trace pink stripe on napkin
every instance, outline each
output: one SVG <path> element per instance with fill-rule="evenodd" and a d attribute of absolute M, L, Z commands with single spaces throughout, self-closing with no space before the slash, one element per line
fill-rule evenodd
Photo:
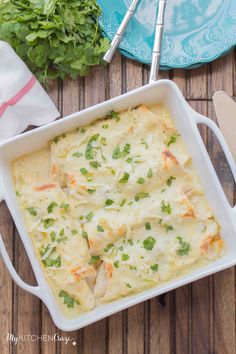
<path fill-rule="evenodd" d="M 3 103 L 0 107 L 0 118 L 1 118 L 6 109 L 10 106 L 14 105 L 19 102 L 24 95 L 33 87 L 36 81 L 36 79 L 33 75 L 31 78 L 25 86 L 14 96 L 9 100 Z"/>

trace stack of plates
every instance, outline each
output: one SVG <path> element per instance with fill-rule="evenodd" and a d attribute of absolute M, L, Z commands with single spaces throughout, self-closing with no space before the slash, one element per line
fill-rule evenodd
<path fill-rule="evenodd" d="M 190 68 L 213 60 L 227 52 L 236 44 L 236 0 L 168 0 L 167 3 L 165 17 L 165 25 L 163 39 L 161 59 L 161 69 L 178 68 Z M 134 16 L 128 24 L 124 37 L 119 47 L 123 54 L 130 58 L 149 64 L 151 60 L 151 55 L 158 2 L 158 0 L 140 0 L 140 3 Z M 132 0 L 121 0 L 117 1 L 97 0 L 103 12 L 100 20 L 100 24 L 105 35 L 112 39 L 127 9 Z"/>

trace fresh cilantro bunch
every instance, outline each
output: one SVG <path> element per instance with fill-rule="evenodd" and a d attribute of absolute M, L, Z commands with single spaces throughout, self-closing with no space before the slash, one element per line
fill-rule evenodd
<path fill-rule="evenodd" d="M 109 46 L 108 40 L 102 37 L 98 24 L 98 16 L 102 13 L 95 0 L 0 0 L 0 39 L 8 42 L 15 50 L 41 82 L 46 83 L 49 79 L 62 78 L 69 76 L 74 79 L 79 75 L 82 76 L 86 75 L 90 66 L 96 65 L 102 63 L 102 57 Z"/>

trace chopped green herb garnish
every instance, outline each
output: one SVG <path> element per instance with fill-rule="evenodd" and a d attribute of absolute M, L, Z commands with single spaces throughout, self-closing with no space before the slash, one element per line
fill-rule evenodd
<path fill-rule="evenodd" d="M 126 283 L 126 285 L 128 288 L 132 288 L 132 286 L 128 283 Z"/>
<path fill-rule="evenodd" d="M 180 256 L 188 255 L 190 251 L 190 244 L 182 239 L 182 237 L 178 236 L 177 239 L 179 242 L 180 248 L 175 252 Z"/>
<path fill-rule="evenodd" d="M 133 240 L 132 239 L 128 239 L 127 241 L 132 247 L 133 243 Z"/>
<path fill-rule="evenodd" d="M 119 113 L 112 110 L 111 112 L 107 114 L 106 118 L 116 119 L 114 120 L 118 121 L 120 120 L 120 116 Z"/>
<path fill-rule="evenodd" d="M 109 125 L 107 124 L 103 124 L 102 128 L 104 129 L 108 129 Z"/>
<path fill-rule="evenodd" d="M 152 250 L 156 242 L 156 240 L 151 236 L 148 237 L 148 238 L 143 241 L 143 245 L 146 250 Z"/>
<path fill-rule="evenodd" d="M 94 194 L 96 191 L 96 189 L 87 189 L 87 192 L 90 194 Z"/>
<path fill-rule="evenodd" d="M 122 207 L 125 205 L 126 201 L 126 199 L 123 199 L 120 204 L 121 208 Z"/>
<path fill-rule="evenodd" d="M 88 239 L 88 235 L 86 231 L 83 230 L 82 233 L 82 237 L 86 239 Z"/>
<path fill-rule="evenodd" d="M 61 256 L 59 255 L 56 259 L 48 258 L 44 260 L 43 259 L 43 264 L 47 267 L 53 267 L 60 268 L 61 266 Z"/>
<path fill-rule="evenodd" d="M 168 147 L 172 144 L 176 142 L 177 138 L 177 137 L 181 136 L 177 133 L 172 134 L 168 139 L 167 139 L 165 143 L 166 143 L 167 147 Z"/>
<path fill-rule="evenodd" d="M 72 308 L 74 307 L 75 299 L 71 296 L 65 291 L 63 290 L 62 289 L 59 293 L 59 297 L 63 297 L 64 299 L 64 304 L 67 305 L 68 308 Z"/>
<path fill-rule="evenodd" d="M 136 272 L 137 268 L 137 267 L 132 265 L 130 265 L 130 270 L 135 270 Z"/>
<path fill-rule="evenodd" d="M 102 166 L 101 165 L 98 161 L 90 161 L 89 164 L 92 168 L 99 169 L 97 168 Z"/>
<path fill-rule="evenodd" d="M 143 138 L 141 140 L 141 144 L 145 146 L 146 149 L 148 149 L 148 145 L 146 140 Z"/>
<path fill-rule="evenodd" d="M 21 193 L 17 190 L 16 189 L 15 193 L 17 197 L 21 197 Z"/>
<path fill-rule="evenodd" d="M 137 181 L 138 184 L 144 184 L 145 183 L 145 179 L 143 177 L 139 177 Z"/>
<path fill-rule="evenodd" d="M 50 236 L 52 242 L 55 241 L 56 237 L 56 232 L 55 231 L 51 231 Z"/>
<path fill-rule="evenodd" d="M 114 264 L 115 268 L 119 268 L 119 261 L 118 260 L 114 262 Z"/>
<path fill-rule="evenodd" d="M 126 184 L 128 182 L 129 178 L 129 174 L 126 172 L 125 171 L 122 177 L 119 181 L 119 183 Z"/>
<path fill-rule="evenodd" d="M 27 211 L 31 214 L 29 215 L 36 216 L 37 214 L 37 212 L 35 208 L 31 207 L 30 207 L 26 209 L 28 210 Z"/>
<path fill-rule="evenodd" d="M 112 157 L 113 159 L 117 159 L 127 156 L 130 152 L 130 148 L 131 148 L 130 144 L 126 143 L 123 149 L 124 150 L 121 150 L 119 145 L 117 145 L 113 152 Z"/>
<path fill-rule="evenodd" d="M 85 216 L 88 222 L 90 222 L 92 219 L 94 214 L 92 213 L 94 212 L 90 212 Z"/>
<path fill-rule="evenodd" d="M 111 243 L 112 244 L 106 244 L 108 245 L 104 248 L 104 252 L 107 252 L 115 245 Z"/>
<path fill-rule="evenodd" d="M 72 154 L 72 156 L 78 158 L 84 155 L 80 152 L 76 152 Z"/>
<path fill-rule="evenodd" d="M 91 256 L 91 263 L 93 264 L 100 260 L 100 256 L 98 255 L 93 255 L 95 256 Z"/>
<path fill-rule="evenodd" d="M 121 245 L 119 248 L 120 251 L 123 251 L 124 249 L 123 245 L 122 247 Z"/>
<path fill-rule="evenodd" d="M 72 229 L 71 231 L 72 235 L 74 235 L 78 234 L 78 231 L 76 229 Z"/>
<path fill-rule="evenodd" d="M 83 135 L 86 131 L 86 130 L 83 126 L 80 131 Z"/>
<path fill-rule="evenodd" d="M 133 158 L 129 157 L 126 161 L 127 163 L 131 164 L 133 162 Z"/>
<path fill-rule="evenodd" d="M 167 233 L 168 232 L 174 230 L 174 228 L 170 225 L 164 225 L 164 227 Z"/>
<path fill-rule="evenodd" d="M 60 236 L 64 236 L 65 232 L 64 228 L 62 229 L 61 229 L 59 234 Z"/>
<path fill-rule="evenodd" d="M 97 231 L 100 232 L 104 232 L 104 228 L 102 226 L 98 225 L 97 226 Z"/>
<path fill-rule="evenodd" d="M 149 198 L 150 196 L 150 194 L 149 193 L 141 192 L 137 194 L 136 193 L 135 200 L 135 201 L 139 201 L 141 199 Z"/>
<path fill-rule="evenodd" d="M 150 267 L 154 272 L 156 272 L 158 271 L 158 264 L 155 264 Z"/>
<path fill-rule="evenodd" d="M 58 205 L 55 201 L 52 201 L 47 208 L 48 213 L 52 213 L 54 208 Z"/>
<path fill-rule="evenodd" d="M 165 202 L 163 199 L 161 203 L 161 208 L 162 212 L 167 214 L 171 214 L 172 210 L 169 202 Z"/>
<path fill-rule="evenodd" d="M 96 149 L 93 145 L 93 142 L 97 141 L 100 135 L 101 134 L 97 134 L 93 135 L 89 140 L 85 151 L 85 157 L 87 160 L 91 160 L 94 159 L 97 153 L 97 147 Z"/>
<path fill-rule="evenodd" d="M 151 226 L 149 222 L 148 222 L 146 223 L 145 224 L 145 229 L 147 230 L 151 230 Z"/>
<path fill-rule="evenodd" d="M 87 169 L 83 167 L 84 168 L 80 168 L 80 171 L 82 175 L 87 175 L 88 174 L 88 170 Z"/>
<path fill-rule="evenodd" d="M 108 206 L 112 205 L 114 202 L 113 200 L 109 199 L 108 198 L 105 202 L 105 205 Z"/>
<path fill-rule="evenodd" d="M 171 176 L 167 179 L 166 184 L 169 186 L 171 186 L 173 180 L 175 180 L 177 179 L 173 176 Z"/>
<path fill-rule="evenodd" d="M 161 193 L 164 193 L 166 190 L 164 187 L 161 191 Z"/>
<path fill-rule="evenodd" d="M 48 218 L 44 220 L 43 225 L 44 223 L 44 228 L 47 229 L 53 225 L 55 221 L 55 220 L 51 218 Z"/>
<path fill-rule="evenodd" d="M 153 172 L 151 167 L 148 171 L 147 176 L 147 178 L 152 178 L 153 176 Z"/>
<path fill-rule="evenodd" d="M 129 258 L 129 255 L 124 253 L 124 255 L 123 253 L 121 257 L 122 261 L 126 261 L 129 260 L 130 256 Z"/>
<path fill-rule="evenodd" d="M 62 209 L 68 210 L 70 205 L 68 203 L 62 202 L 59 207 Z"/>

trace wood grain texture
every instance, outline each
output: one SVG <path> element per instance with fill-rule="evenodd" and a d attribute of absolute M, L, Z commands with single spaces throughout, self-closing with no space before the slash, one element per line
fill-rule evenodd
<path fill-rule="evenodd" d="M 0 347 L 1 354 L 121 354 L 234 354 L 236 350 L 235 287 L 235 270 L 232 268 L 180 288 L 163 296 L 138 305 L 96 323 L 81 330 L 67 333 L 59 331 L 53 323 L 46 307 L 35 297 L 18 288 L 13 282 L 0 259 L 0 330 L 1 334 Z M 63 115 L 67 115 L 138 87 L 148 82 L 149 67 L 121 57 L 117 52 L 110 66 L 93 68 L 87 77 L 73 81 L 69 80 L 54 82 L 49 91 L 51 97 Z M 160 72 L 160 78 L 170 78 L 177 84 L 189 103 L 195 110 L 216 120 L 212 104 L 212 95 L 219 90 L 225 90 L 232 96 L 236 96 L 235 66 L 236 50 L 212 63 L 190 71 L 178 70 Z M 3 235 L 9 254 L 17 271 L 24 280 L 32 284 L 35 282 L 32 270 L 19 237 L 6 206 L 2 203 L 0 207 L 0 231 Z M 235 204 L 235 186 L 223 153 L 212 132 L 204 126 L 200 126 L 200 131 L 225 192 L 231 204 Z M 37 335 L 58 333 L 63 336 L 68 335 L 76 341 L 76 345 L 47 341 L 25 341 L 15 346 L 6 341 L 8 331 L 18 335 L 30 334 Z"/>

